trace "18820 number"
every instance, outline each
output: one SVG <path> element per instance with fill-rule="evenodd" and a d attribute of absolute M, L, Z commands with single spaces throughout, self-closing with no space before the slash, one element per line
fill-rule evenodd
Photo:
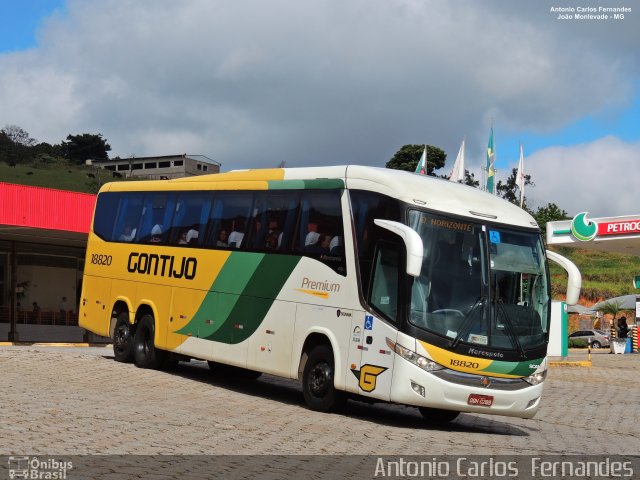
<path fill-rule="evenodd" d="M 479 368 L 479 364 L 480 363 L 461 360 L 451 359 L 450 361 L 450 365 L 455 366 L 466 368 L 474 369 L 478 369 Z"/>
<path fill-rule="evenodd" d="M 91 263 L 97 265 L 102 265 L 107 266 L 111 265 L 112 261 L 112 256 L 110 255 L 96 254 L 92 254 L 91 257 Z"/>

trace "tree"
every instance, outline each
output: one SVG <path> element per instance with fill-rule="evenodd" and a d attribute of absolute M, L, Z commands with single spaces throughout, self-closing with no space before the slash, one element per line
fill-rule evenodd
<path fill-rule="evenodd" d="M 595 309 L 596 311 L 601 313 L 605 315 L 609 314 L 613 316 L 611 323 L 612 328 L 615 324 L 615 321 L 618 314 L 622 311 L 621 304 L 614 301 L 610 301 L 612 302 L 607 302 L 600 306 Z"/>
<path fill-rule="evenodd" d="M 101 134 L 91 134 L 85 133 L 81 135 L 68 135 L 66 142 L 62 142 L 62 148 L 63 156 L 68 160 L 78 164 L 83 164 L 87 159 L 98 160 L 109 160 L 107 152 L 111 150 L 110 146 L 102 136 Z"/>
<path fill-rule="evenodd" d="M 476 180 L 475 179 L 474 173 L 470 172 L 469 171 L 465 169 L 465 178 L 463 182 L 461 183 L 474 187 L 479 187 L 480 182 Z"/>
<path fill-rule="evenodd" d="M 29 133 L 20 127 L 15 125 L 6 125 L 1 131 L 14 143 L 19 145 L 28 146 L 32 146 L 36 144 L 37 140 L 30 137 Z"/>
<path fill-rule="evenodd" d="M 569 219 L 567 212 L 559 207 L 554 203 L 549 203 L 543 207 L 539 207 L 532 215 L 540 227 L 543 236 L 546 235 L 546 226 L 547 222 Z"/>
<path fill-rule="evenodd" d="M 409 171 L 414 172 L 423 153 L 425 145 L 417 145 L 405 145 L 401 147 L 387 163 L 386 168 Z M 445 165 L 446 157 L 446 153 L 438 147 L 427 145 L 427 175 L 435 176 L 434 171 L 441 168 Z"/>
<path fill-rule="evenodd" d="M 517 168 L 513 168 L 511 174 L 507 179 L 505 183 L 498 181 L 496 189 L 498 196 L 514 204 L 519 205 L 520 203 L 520 188 L 516 185 L 517 173 Z M 524 186 L 535 186 L 531 179 L 531 175 L 524 175 L 525 182 Z M 523 207 L 526 211 L 526 196 L 523 203 Z"/>

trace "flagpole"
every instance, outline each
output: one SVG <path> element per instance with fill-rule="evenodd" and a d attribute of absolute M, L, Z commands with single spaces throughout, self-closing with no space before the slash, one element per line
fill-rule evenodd
<path fill-rule="evenodd" d="M 518 165 L 518 169 L 516 175 L 516 184 L 520 190 L 520 208 L 523 208 L 524 192 L 525 181 L 524 170 L 524 160 L 522 143 L 520 143 L 520 156 Z"/>

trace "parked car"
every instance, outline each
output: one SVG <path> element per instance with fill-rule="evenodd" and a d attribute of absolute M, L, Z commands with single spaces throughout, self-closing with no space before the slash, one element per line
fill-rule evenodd
<path fill-rule="evenodd" d="M 581 330 L 571 333 L 569 336 L 570 339 L 580 339 L 591 343 L 591 348 L 598 349 L 602 347 L 609 347 L 609 335 L 602 331 L 594 329 L 589 329 L 587 330 Z"/>

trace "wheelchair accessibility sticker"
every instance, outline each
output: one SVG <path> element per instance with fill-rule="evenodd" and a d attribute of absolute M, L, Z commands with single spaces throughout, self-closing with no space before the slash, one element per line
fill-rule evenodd
<path fill-rule="evenodd" d="M 372 330 L 373 326 L 373 316 L 369 315 L 367 315 L 365 316 L 365 320 L 364 329 L 367 330 Z"/>

